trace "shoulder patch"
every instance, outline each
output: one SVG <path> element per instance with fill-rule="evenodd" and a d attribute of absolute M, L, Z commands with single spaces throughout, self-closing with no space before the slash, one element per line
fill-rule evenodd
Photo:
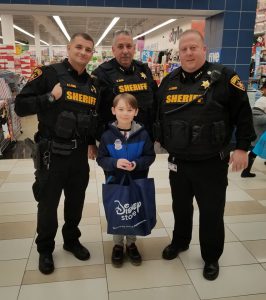
<path fill-rule="evenodd" d="M 243 91 L 245 91 L 246 90 L 244 85 L 238 75 L 234 75 L 231 79 L 230 82 L 233 86 Z"/>
<path fill-rule="evenodd" d="M 31 75 L 28 81 L 29 82 L 41 76 L 43 72 L 42 72 L 41 68 L 36 68 Z"/>

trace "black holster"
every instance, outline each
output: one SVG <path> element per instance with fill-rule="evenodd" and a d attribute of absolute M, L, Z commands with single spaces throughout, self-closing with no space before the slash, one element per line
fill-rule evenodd
<path fill-rule="evenodd" d="M 47 164 L 51 163 L 44 159 L 44 154 L 50 152 L 50 142 L 46 139 L 41 139 L 37 142 L 35 142 L 29 138 L 26 138 L 25 141 L 26 146 L 27 146 L 30 148 L 31 152 L 31 156 L 33 160 L 34 166 L 34 167 L 36 170 L 40 170 L 44 167 L 48 168 L 47 167 Z"/>

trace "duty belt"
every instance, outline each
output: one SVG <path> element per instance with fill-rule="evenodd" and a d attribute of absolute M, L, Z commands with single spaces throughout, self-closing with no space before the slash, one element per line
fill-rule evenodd
<path fill-rule="evenodd" d="M 72 150 L 76 149 L 80 146 L 84 144 L 84 141 L 80 139 L 73 139 L 69 141 L 60 141 L 52 140 L 52 144 L 56 147 L 66 150 Z"/>

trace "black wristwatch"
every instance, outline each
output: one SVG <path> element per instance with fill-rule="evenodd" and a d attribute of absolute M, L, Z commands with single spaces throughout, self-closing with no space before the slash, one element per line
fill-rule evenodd
<path fill-rule="evenodd" d="M 47 93 L 47 98 L 50 103 L 52 103 L 56 100 L 53 94 L 50 92 L 51 93 Z"/>

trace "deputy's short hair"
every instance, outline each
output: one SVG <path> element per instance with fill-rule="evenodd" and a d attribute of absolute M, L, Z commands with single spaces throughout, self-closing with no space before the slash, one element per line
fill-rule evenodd
<path fill-rule="evenodd" d="M 125 35 L 131 37 L 133 39 L 132 33 L 131 30 L 127 29 L 122 29 L 124 30 L 118 30 L 113 32 L 113 37 L 112 44 L 114 44 L 116 37 L 120 35 Z"/>
<path fill-rule="evenodd" d="M 72 42 L 75 38 L 80 36 L 81 37 L 86 40 L 91 41 L 93 44 L 94 46 L 94 41 L 92 37 L 88 34 L 83 32 L 79 32 L 74 34 L 71 36 L 70 42 Z"/>
<path fill-rule="evenodd" d="M 199 36 L 202 42 L 204 43 L 204 39 L 203 35 L 197 30 L 195 29 L 189 29 L 187 30 L 180 34 L 182 35 L 179 36 L 179 40 L 180 39 L 184 36 L 188 34 L 192 34 L 191 33 Z"/>

